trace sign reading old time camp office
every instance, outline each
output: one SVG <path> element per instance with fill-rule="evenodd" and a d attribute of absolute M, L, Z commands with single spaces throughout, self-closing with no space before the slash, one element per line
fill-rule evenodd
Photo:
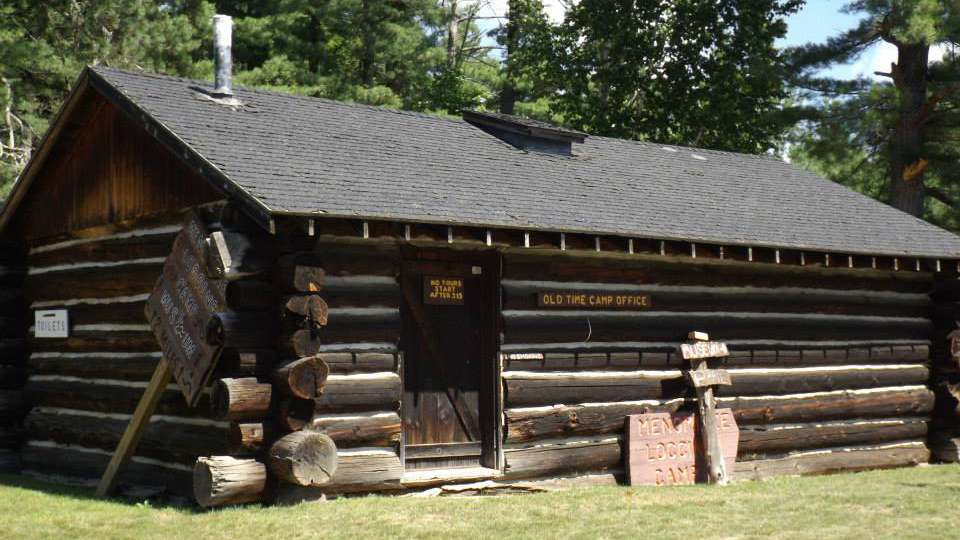
<path fill-rule="evenodd" d="M 647 309 L 651 307 L 650 296 L 645 294 L 563 291 L 565 292 L 549 291 L 537 293 L 537 303 L 538 307 L 566 308 L 571 307 L 593 309 Z"/>

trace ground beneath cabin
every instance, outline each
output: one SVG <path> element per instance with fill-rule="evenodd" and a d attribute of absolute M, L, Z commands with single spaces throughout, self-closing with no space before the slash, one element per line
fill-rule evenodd
<path fill-rule="evenodd" d="M 474 538 L 583 538 L 739 538 L 839 539 L 844 538 L 955 538 L 960 517 L 960 465 L 939 465 L 867 473 L 740 482 L 728 487 L 631 488 L 627 487 L 588 488 L 535 494 L 488 497 L 448 497 L 426 498 L 368 496 L 286 507 L 265 508 L 254 506 L 206 512 L 149 502 L 95 499 L 90 490 L 58 486 L 17 476 L 0 475 L 0 509 L 2 538 L 203 538 L 208 539 L 269 538 L 455 538 L 459 540 Z"/>

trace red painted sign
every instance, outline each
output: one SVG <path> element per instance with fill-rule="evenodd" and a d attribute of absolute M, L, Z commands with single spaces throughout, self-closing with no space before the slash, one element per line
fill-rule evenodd
<path fill-rule="evenodd" d="M 675 485 L 692 484 L 706 479 L 706 470 L 699 471 L 697 466 L 703 462 L 696 457 L 702 454 L 700 439 L 697 435 L 695 414 L 689 412 L 675 413 L 653 413 L 627 416 L 625 429 L 626 467 L 629 483 L 633 485 Z M 716 414 L 722 450 L 728 476 L 732 476 L 733 467 L 736 459 L 739 436 L 739 431 L 731 409 L 717 409 Z"/>

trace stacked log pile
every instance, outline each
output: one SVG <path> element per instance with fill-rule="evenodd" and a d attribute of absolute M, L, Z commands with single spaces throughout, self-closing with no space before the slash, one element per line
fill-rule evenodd
<path fill-rule="evenodd" d="M 196 500 L 205 507 L 269 500 L 292 490 L 348 491 L 399 480 L 402 473 L 399 457 L 400 422 L 398 414 L 401 390 L 396 342 L 399 335 L 399 309 L 395 262 L 386 264 L 363 257 L 345 260 L 337 247 L 287 254 L 257 253 L 256 249 L 269 243 L 252 237 L 253 232 L 224 229 L 211 235 L 211 267 L 218 278 L 226 279 L 228 303 L 234 297 L 233 312 L 216 315 L 208 326 L 207 339 L 224 347 L 224 357 L 211 391 L 213 414 L 229 424 L 227 451 L 224 455 L 198 458 L 194 468 L 193 488 Z M 367 274 L 353 275 L 359 269 Z"/>
<path fill-rule="evenodd" d="M 736 477 L 759 477 L 781 473 L 810 473 L 898 466 L 928 461 L 929 455 L 925 442 L 935 394 L 927 387 L 932 329 L 927 277 L 880 272 L 731 265 L 704 266 L 661 263 L 602 265 L 583 259 L 538 258 L 516 254 L 506 256 L 503 279 L 505 452 L 507 478 L 621 471 L 623 418 L 629 414 L 691 410 L 693 395 L 682 379 L 683 361 L 675 349 L 692 328 L 730 345 L 731 357 L 709 361 L 730 371 L 732 386 L 717 387 L 718 407 L 732 408 L 741 430 Z M 537 306 L 538 293 L 576 292 L 650 295 L 649 310 L 596 310 Z"/>
<path fill-rule="evenodd" d="M 15 473 L 20 469 L 18 450 L 23 438 L 22 421 L 27 405 L 22 390 L 26 375 L 26 346 L 24 338 L 27 328 L 27 317 L 21 287 L 25 270 L 23 256 L 17 249 L 0 249 L 0 473 Z"/>

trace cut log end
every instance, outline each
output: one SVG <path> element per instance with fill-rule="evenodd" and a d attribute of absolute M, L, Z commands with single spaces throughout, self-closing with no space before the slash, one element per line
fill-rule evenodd
<path fill-rule="evenodd" d="M 217 381 L 213 386 L 212 395 L 213 410 L 218 418 L 230 420 L 257 419 L 265 417 L 268 413 L 272 392 L 272 388 L 270 384 L 259 383 L 256 378 L 225 378 Z"/>
<path fill-rule="evenodd" d="M 312 431 L 298 431 L 285 436 L 274 443 L 269 452 L 267 462 L 271 472 L 285 482 L 301 486 L 316 486 L 328 483 L 336 471 L 337 465 L 337 449 L 332 439 L 324 434 Z"/>
<path fill-rule="evenodd" d="M 273 384 L 280 393 L 303 399 L 313 399 L 324 387 L 329 371 L 327 364 L 317 357 L 308 357 L 299 359 L 282 365 L 275 370 L 272 379 Z"/>
<path fill-rule="evenodd" d="M 263 501 L 267 478 L 266 467 L 260 462 L 250 459 L 237 459 L 227 456 L 198 457 L 194 467 L 193 480 L 194 497 L 200 506 L 207 507 Z"/>

